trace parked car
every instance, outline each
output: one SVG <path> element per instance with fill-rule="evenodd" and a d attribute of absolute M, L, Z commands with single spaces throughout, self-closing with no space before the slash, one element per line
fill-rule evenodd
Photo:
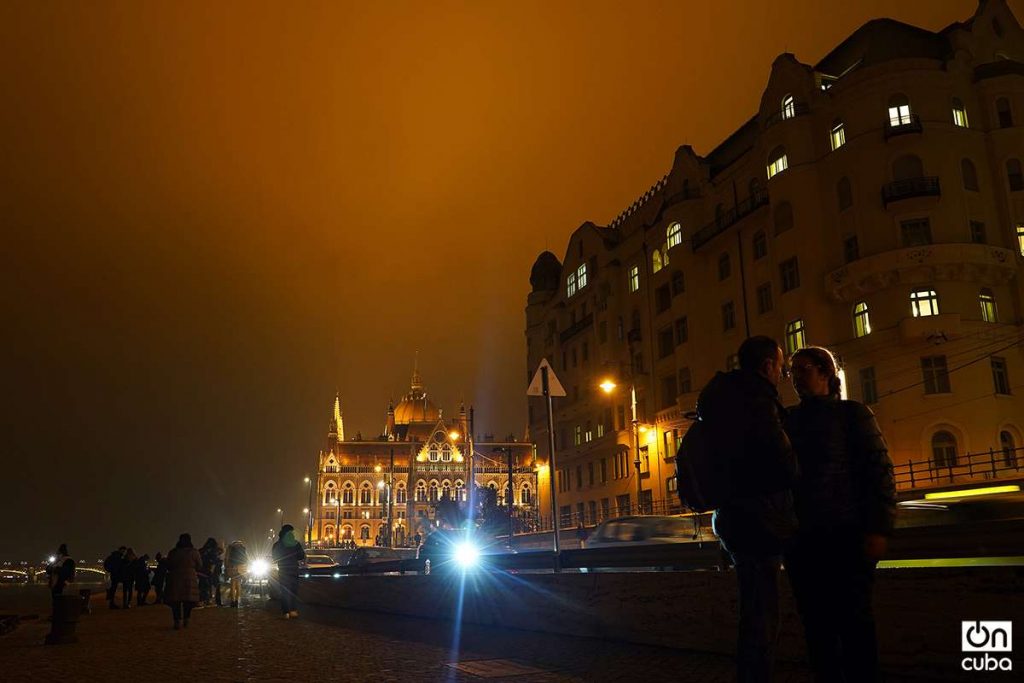
<path fill-rule="evenodd" d="M 386 562 L 407 559 L 415 559 L 417 555 L 417 550 L 413 548 L 358 547 L 347 560 L 347 567 L 364 568 L 376 563 Z"/>
<path fill-rule="evenodd" d="M 307 554 L 306 556 L 305 565 L 307 569 L 325 569 L 337 566 L 338 564 L 331 556 L 323 554 Z"/>
<path fill-rule="evenodd" d="M 644 545 L 691 542 L 697 539 L 699 532 L 693 516 L 625 516 L 604 521 L 591 533 L 585 544 L 585 548 L 599 548 L 618 547 L 629 544 L 636 545 Z"/>

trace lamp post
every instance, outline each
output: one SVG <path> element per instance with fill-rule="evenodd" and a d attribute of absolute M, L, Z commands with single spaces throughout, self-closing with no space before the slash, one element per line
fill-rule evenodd
<path fill-rule="evenodd" d="M 637 480 L 637 509 L 642 515 L 642 494 L 643 490 L 642 486 L 639 438 L 639 428 L 637 412 L 637 402 L 636 397 L 635 382 L 631 382 L 630 389 L 631 413 L 631 423 L 634 457 L 634 464 Z M 616 383 L 609 379 L 606 379 L 599 385 L 602 390 L 609 394 L 617 387 Z"/>

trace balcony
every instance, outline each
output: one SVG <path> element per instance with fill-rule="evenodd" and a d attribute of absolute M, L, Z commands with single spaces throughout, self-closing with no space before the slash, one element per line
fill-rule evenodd
<path fill-rule="evenodd" d="M 591 313 L 571 325 L 559 334 L 559 340 L 561 344 L 563 344 L 574 336 L 587 328 L 592 326 L 593 322 L 593 314 Z"/>
<path fill-rule="evenodd" d="M 885 206 L 892 202 L 919 197 L 937 197 L 942 195 L 938 176 L 927 176 L 894 181 L 882 186 L 882 201 Z"/>
<path fill-rule="evenodd" d="M 724 212 L 720 218 L 708 224 L 696 231 L 691 239 L 692 248 L 694 252 L 713 238 L 756 210 L 769 204 L 769 194 L 765 191 L 761 191 L 750 196 L 734 207 Z"/>
<path fill-rule="evenodd" d="M 851 304 L 874 292 L 905 284 L 928 284 L 945 281 L 967 281 L 989 286 L 1006 285 L 1016 274 L 1015 256 L 1011 250 L 982 244 L 946 243 L 891 250 L 860 259 L 826 275 L 825 290 L 833 301 Z"/>
<path fill-rule="evenodd" d="M 791 120 L 798 117 L 806 115 L 810 112 L 809 104 L 802 102 L 795 102 L 791 113 L 786 114 L 781 110 L 777 111 L 766 119 L 765 124 L 766 129 L 785 121 Z"/>
<path fill-rule="evenodd" d="M 924 130 L 919 116 L 915 114 L 911 114 L 908 120 L 899 122 L 894 126 L 891 119 L 887 121 L 884 130 L 884 136 L 886 140 L 899 136 L 907 134 L 921 133 Z"/>

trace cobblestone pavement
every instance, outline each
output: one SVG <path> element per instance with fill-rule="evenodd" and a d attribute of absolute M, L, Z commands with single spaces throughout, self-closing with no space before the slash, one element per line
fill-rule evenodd
<path fill-rule="evenodd" d="M 42 643 L 50 625 L 44 620 L 24 622 L 12 633 L 0 639 L 0 679 L 9 681 L 94 680 L 171 680 L 183 677 L 205 681 L 508 681 L 696 681 L 714 683 L 733 681 L 734 664 L 731 657 L 596 640 L 473 626 L 466 626 L 456 648 L 452 623 L 326 608 L 305 607 L 299 620 L 283 620 L 272 603 L 259 600 L 238 609 L 208 608 L 195 611 L 188 630 L 172 631 L 169 609 L 160 605 L 113 611 L 94 601 L 93 612 L 78 623 L 79 643 L 45 647 Z M 478 676 L 453 668 L 452 663 L 486 668 L 492 660 L 507 660 L 539 670 L 512 676 Z M 803 667 L 783 662 L 779 665 L 778 683 L 803 683 L 811 679 Z"/>

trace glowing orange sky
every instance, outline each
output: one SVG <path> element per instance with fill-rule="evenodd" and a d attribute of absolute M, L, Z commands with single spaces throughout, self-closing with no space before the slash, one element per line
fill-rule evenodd
<path fill-rule="evenodd" d="M 64 511 L 40 510 L 35 524 L 4 536 L 0 557 L 76 539 L 99 552 L 123 542 L 169 545 L 179 530 L 233 537 L 272 523 L 274 507 L 302 507 L 302 480 L 323 440 L 335 388 L 342 391 L 347 429 L 370 437 L 382 428 L 386 402 L 406 392 L 415 348 L 428 391 L 449 412 L 461 398 L 476 405 L 479 431 L 521 434 L 525 425 L 523 311 L 531 262 L 544 247 L 561 256 L 568 235 L 583 221 L 607 222 L 668 170 L 675 148 L 686 142 L 704 154 L 755 111 L 774 56 L 788 50 L 812 64 L 866 20 L 885 15 L 935 30 L 972 15 L 971 0 L 809 2 L 619 2 L 341 3 L 68 3 L 6 2 L 1 9 L 0 210 L 4 237 L 0 259 L 5 336 L 4 463 L 24 469 L 28 486 L 0 496 L 6 519 L 22 518 L 29 505 L 54 493 L 53 470 L 62 472 Z"/>

